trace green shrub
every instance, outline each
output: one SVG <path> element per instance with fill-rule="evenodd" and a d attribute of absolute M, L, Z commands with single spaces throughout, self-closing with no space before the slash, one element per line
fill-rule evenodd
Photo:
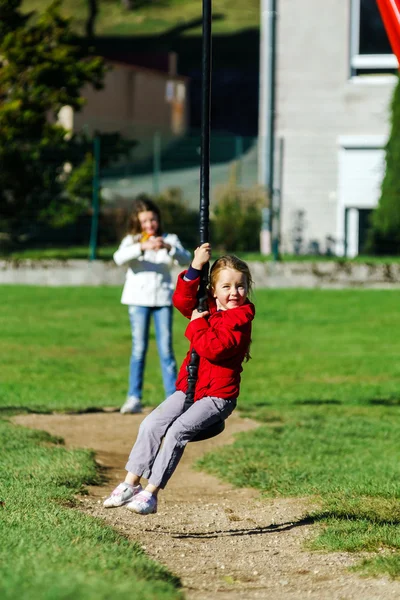
<path fill-rule="evenodd" d="M 400 180 L 399 176 L 400 168 L 400 78 L 394 91 L 391 107 L 391 133 L 386 148 L 385 161 L 386 159 L 386 172 L 382 183 L 381 194 L 378 207 L 372 215 L 371 222 L 371 230 L 367 246 L 367 251 L 382 255 L 400 255 Z"/>
<path fill-rule="evenodd" d="M 162 192 L 155 200 L 161 211 L 164 232 L 171 232 L 177 234 L 183 245 L 189 250 L 195 248 L 199 242 L 199 236 L 198 232 L 199 226 L 199 218 L 198 211 L 190 208 L 184 199 L 180 188 L 171 188 Z"/>
<path fill-rule="evenodd" d="M 258 251 L 260 243 L 259 236 L 261 225 L 261 207 L 266 204 L 265 195 L 259 187 L 244 190 L 232 184 L 228 184 L 220 189 L 216 199 L 216 205 L 212 213 L 212 242 L 219 250 L 241 252 Z"/>
<path fill-rule="evenodd" d="M 234 185 L 230 184 L 220 189 L 217 195 L 215 208 L 212 210 L 214 202 L 210 206 L 210 239 L 215 249 L 219 251 L 249 252 L 254 251 L 259 252 L 259 234 L 261 226 L 261 208 L 265 203 L 265 198 L 260 188 L 252 188 L 248 190 L 242 190 Z M 189 207 L 182 195 L 182 191 L 178 188 L 171 188 L 164 191 L 158 196 L 152 198 L 160 208 L 164 232 L 176 233 L 187 250 L 193 250 L 199 243 L 199 211 Z M 130 212 L 130 204 L 122 207 L 102 207 L 99 224 L 99 245 L 116 244 L 125 235 Z"/>

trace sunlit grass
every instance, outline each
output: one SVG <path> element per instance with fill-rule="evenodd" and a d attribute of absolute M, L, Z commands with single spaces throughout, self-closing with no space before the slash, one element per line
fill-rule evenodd
<path fill-rule="evenodd" d="M 77 493 L 84 491 L 84 485 L 99 483 L 100 479 L 91 452 L 83 450 L 67 450 L 54 438 L 43 432 L 13 426 L 0 420 L 0 437 L 2 449 L 0 479 L 0 592 L 2 600 L 72 598 L 79 600 L 104 600 L 116 596 L 124 600 L 132 599 L 132 589 L 142 598 L 172 600 L 180 598 L 179 581 L 162 566 L 147 558 L 139 545 L 131 542 L 100 521 L 87 516 L 79 511 L 71 511 Z"/>
<path fill-rule="evenodd" d="M 251 352 L 253 358 L 244 368 L 242 394 L 238 405 L 244 410 L 253 410 L 257 405 L 264 414 L 268 407 L 326 401 L 347 404 L 386 402 L 397 402 L 400 385 L 400 344 L 398 334 L 400 328 L 399 291 L 258 290 L 254 296 L 257 309 Z M 126 393 L 131 337 L 126 307 L 120 304 L 121 289 L 116 287 L 58 288 L 44 288 L 29 286 L 3 286 L 0 310 L 0 366 L 1 376 L 0 407 L 27 408 L 31 410 L 72 410 L 106 406 L 119 407 Z M 161 374 L 154 336 L 152 330 L 145 376 L 145 404 L 156 405 L 163 396 Z M 178 362 L 182 360 L 188 347 L 183 334 L 186 320 L 176 313 L 174 339 Z"/>
<path fill-rule="evenodd" d="M 267 496 L 308 496 L 321 507 L 311 515 L 322 533 L 313 543 L 314 548 L 338 551 L 370 551 L 371 557 L 361 565 L 364 571 L 400 577 L 398 508 L 400 496 L 399 438 L 400 380 L 400 290 L 257 290 L 255 294 L 256 313 L 251 350 L 252 360 L 244 366 L 242 389 L 238 404 L 242 414 L 258 419 L 261 428 L 237 438 L 233 447 L 226 447 L 201 460 L 202 467 L 240 486 L 253 486 Z M 120 287 L 46 288 L 23 286 L 2 286 L 0 312 L 0 408 L 7 413 L 26 410 L 59 411 L 120 406 L 126 393 L 131 338 L 126 308 L 120 305 Z M 152 333 L 145 376 L 144 403 L 154 406 L 164 398 L 161 375 L 154 337 Z M 188 346 L 183 334 L 187 322 L 176 314 L 174 336 L 178 363 L 183 359 Z"/>

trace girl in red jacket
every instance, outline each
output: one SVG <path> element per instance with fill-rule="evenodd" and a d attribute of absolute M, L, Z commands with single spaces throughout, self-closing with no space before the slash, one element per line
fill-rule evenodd
<path fill-rule="evenodd" d="M 126 505 L 128 509 L 140 514 L 156 513 L 157 509 L 157 497 L 159 490 L 164 488 L 179 462 L 187 443 L 200 431 L 229 416 L 235 408 L 240 388 L 240 375 L 244 359 L 249 357 L 252 321 L 255 314 L 255 307 L 247 298 L 251 290 L 252 278 L 247 264 L 234 256 L 222 256 L 211 267 L 208 297 L 208 311 L 198 312 L 196 308 L 201 269 L 211 258 L 211 246 L 207 243 L 195 249 L 193 262 L 188 270 L 179 275 L 176 289 L 173 296 L 173 305 L 190 320 L 185 333 L 190 342 L 190 349 L 181 367 L 176 384 L 176 391 L 146 417 L 140 426 L 137 438 L 126 465 L 127 475 L 124 482 L 120 484 L 104 502 L 104 507 L 115 507 Z M 186 411 L 185 402 L 187 387 L 187 367 L 192 347 L 200 357 L 197 380 L 193 404 Z M 140 482 L 142 477 L 148 480 L 148 485 L 143 490 Z"/>

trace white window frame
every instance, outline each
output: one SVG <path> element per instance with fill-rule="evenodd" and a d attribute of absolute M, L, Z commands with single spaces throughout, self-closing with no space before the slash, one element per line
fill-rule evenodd
<path fill-rule="evenodd" d="M 344 256 L 353 257 L 358 254 L 358 241 L 359 209 L 371 209 L 371 205 L 359 203 L 356 205 L 348 203 L 344 200 L 341 175 L 345 151 L 353 149 L 372 150 L 383 150 L 387 144 L 388 136 L 382 135 L 341 135 L 337 137 L 338 159 L 338 187 L 337 192 L 336 221 L 336 245 L 335 252 L 337 256 Z M 347 226 L 347 253 L 345 246 L 345 234 L 346 224 Z"/>
<path fill-rule="evenodd" d="M 397 58 L 394 54 L 375 54 L 373 55 L 359 54 L 359 48 L 360 12 L 360 8 L 361 0 L 351 0 L 350 31 L 350 63 L 352 70 L 359 69 L 396 69 L 399 65 Z"/>

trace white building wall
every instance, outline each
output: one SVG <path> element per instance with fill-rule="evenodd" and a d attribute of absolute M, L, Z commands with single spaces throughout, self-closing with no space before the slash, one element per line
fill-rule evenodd
<path fill-rule="evenodd" d="M 341 136 L 365 136 L 378 135 L 385 139 L 389 132 L 388 111 L 395 78 L 375 76 L 350 78 L 350 0 L 301 0 L 278 0 L 277 55 L 276 137 L 284 139 L 284 155 L 281 218 L 282 252 L 293 252 L 293 229 L 296 224 L 296 211 L 304 211 L 304 252 L 308 248 L 310 241 L 318 241 L 321 252 L 325 251 L 327 235 L 337 239 L 340 228 L 338 222 L 338 167 Z"/>

